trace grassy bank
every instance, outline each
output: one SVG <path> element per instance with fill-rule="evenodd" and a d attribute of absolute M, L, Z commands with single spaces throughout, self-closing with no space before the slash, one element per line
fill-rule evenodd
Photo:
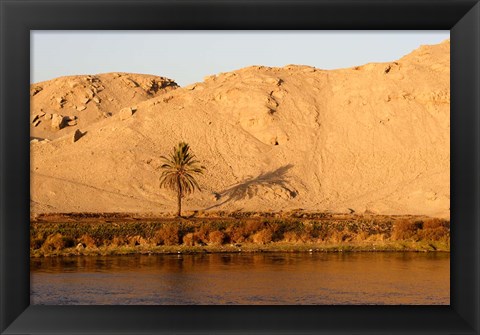
<path fill-rule="evenodd" d="M 190 253 L 213 252 L 334 252 L 363 251 L 450 251 L 450 221 L 414 216 L 373 216 L 339 215 L 317 213 L 285 216 L 249 214 L 219 215 L 212 217 L 192 217 L 188 219 L 166 218 L 134 218 L 130 216 L 98 217 L 90 215 L 57 215 L 54 220 L 50 217 L 38 218 L 30 224 L 30 253 L 32 257 L 67 255 L 106 255 L 140 253 Z"/>

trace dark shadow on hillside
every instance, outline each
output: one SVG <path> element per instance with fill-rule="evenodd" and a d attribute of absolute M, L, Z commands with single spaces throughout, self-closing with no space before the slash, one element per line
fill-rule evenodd
<path fill-rule="evenodd" d="M 256 186 L 278 186 L 289 192 L 290 196 L 293 198 L 297 196 L 297 192 L 290 186 L 286 180 L 286 174 L 293 166 L 292 164 L 288 164 L 270 172 L 262 173 L 256 177 L 247 178 L 240 183 L 220 192 L 215 194 L 217 201 L 222 200 L 224 201 L 207 208 L 206 211 L 220 206 L 231 201 L 241 200 L 247 198 L 251 198 L 255 195 L 252 188 Z"/>

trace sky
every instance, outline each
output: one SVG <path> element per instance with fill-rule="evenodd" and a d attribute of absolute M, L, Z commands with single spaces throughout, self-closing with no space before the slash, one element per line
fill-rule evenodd
<path fill-rule="evenodd" d="M 371 62 L 385 62 L 397 60 L 422 45 L 439 43 L 449 38 L 449 31 L 258 31 L 52 31 L 44 31 L 36 30 L 31 32 L 31 84 L 63 76 L 72 75 L 95 74 L 110 72 L 125 72 L 151 74 L 171 78 L 181 86 L 201 81 L 206 76 L 223 72 L 227 72 L 253 65 L 278 66 L 293 64 L 314 66 L 321 69 L 335 69 L 355 66 Z"/>

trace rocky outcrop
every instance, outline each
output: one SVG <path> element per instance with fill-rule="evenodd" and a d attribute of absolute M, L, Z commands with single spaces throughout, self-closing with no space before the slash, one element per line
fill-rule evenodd
<path fill-rule="evenodd" d="M 170 79 L 151 75 L 120 73 L 105 73 L 107 74 L 63 77 L 31 85 L 31 115 L 39 115 L 44 110 L 49 119 L 52 114 L 64 115 L 66 114 L 76 116 L 76 123 L 71 122 L 68 127 L 59 126 L 57 119 L 54 125 L 50 123 L 41 123 L 32 120 L 31 131 L 32 136 L 53 139 L 60 137 L 75 131 L 79 127 L 87 127 L 103 119 L 105 113 L 115 114 L 122 109 L 163 94 L 177 88 L 177 84 Z"/>

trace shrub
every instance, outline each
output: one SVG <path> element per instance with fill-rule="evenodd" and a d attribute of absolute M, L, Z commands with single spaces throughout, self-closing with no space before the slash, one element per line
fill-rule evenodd
<path fill-rule="evenodd" d="M 194 246 L 196 244 L 197 240 L 197 238 L 195 234 L 193 233 L 187 233 L 187 234 L 183 236 L 183 243 L 187 246 Z"/>
<path fill-rule="evenodd" d="M 227 230 L 229 238 L 232 243 L 241 243 L 245 242 L 246 238 L 245 233 L 243 227 L 235 227 L 228 231 Z"/>
<path fill-rule="evenodd" d="M 125 238 L 117 236 L 114 236 L 110 243 L 111 248 L 112 247 L 118 247 L 123 246 L 127 244 Z"/>
<path fill-rule="evenodd" d="M 154 235 L 153 240 L 156 245 L 161 245 L 161 244 L 169 246 L 173 245 L 177 245 L 179 242 L 179 228 L 173 225 L 166 225 L 157 230 Z"/>
<path fill-rule="evenodd" d="M 264 228 L 253 235 L 252 238 L 253 242 L 259 244 L 266 244 L 272 242 L 273 234 L 273 232 L 271 228 Z"/>
<path fill-rule="evenodd" d="M 393 230 L 392 237 L 395 240 L 404 240 L 413 238 L 418 239 L 418 235 L 417 234 L 419 230 L 423 227 L 423 221 L 416 221 L 405 219 L 395 222 Z"/>
<path fill-rule="evenodd" d="M 297 234 L 299 238 L 299 241 L 304 243 L 309 242 L 316 242 L 318 238 L 319 234 L 319 232 L 314 224 L 308 223 L 304 223 L 299 227 L 300 231 L 298 232 L 297 230 Z"/>
<path fill-rule="evenodd" d="M 209 244 L 215 245 L 219 245 L 223 244 L 225 238 L 225 234 L 220 231 L 217 230 L 217 231 L 210 232 L 208 236 Z"/>
<path fill-rule="evenodd" d="M 226 241 L 227 239 L 232 243 L 242 243 L 244 242 L 259 229 L 264 225 L 256 219 L 250 219 L 248 220 L 239 222 L 234 225 L 229 227 L 225 229 L 226 237 Z"/>
<path fill-rule="evenodd" d="M 367 232 L 363 231 L 361 232 L 359 232 L 354 239 L 359 242 L 362 242 L 367 240 L 370 236 L 371 235 Z"/>
<path fill-rule="evenodd" d="M 275 222 L 275 224 L 278 228 L 277 229 L 277 233 L 282 235 L 286 233 L 286 232 L 303 230 L 302 229 L 305 224 L 300 221 L 294 220 L 295 221 L 287 220 L 283 220 Z M 305 225 L 314 226 L 311 224 L 307 224 Z"/>
<path fill-rule="evenodd" d="M 283 236 L 283 240 L 286 242 L 295 243 L 301 241 L 301 239 L 299 235 L 294 231 L 287 231 L 289 232 L 285 232 Z"/>
<path fill-rule="evenodd" d="M 438 241 L 442 240 L 449 239 L 450 235 L 450 222 L 445 220 L 437 219 L 430 219 L 425 221 L 423 225 L 423 229 L 419 233 L 420 237 L 425 240 L 432 241 Z"/>
<path fill-rule="evenodd" d="M 333 231 L 333 230 L 332 226 L 324 222 L 318 222 L 314 223 L 314 231 L 311 233 L 316 237 L 323 241 L 327 241 L 331 235 Z"/>
<path fill-rule="evenodd" d="M 390 235 L 388 234 L 371 234 L 370 236 L 369 234 L 367 241 L 370 242 L 382 242 L 389 239 Z"/>
<path fill-rule="evenodd" d="M 424 221 L 423 225 L 423 229 L 428 229 L 445 228 L 449 230 L 450 228 L 450 223 L 449 221 L 435 218 L 433 219 L 431 219 Z"/>
<path fill-rule="evenodd" d="M 423 240 L 430 241 L 438 241 L 446 239 L 450 238 L 449 237 L 449 233 L 443 228 L 437 228 L 433 229 L 430 229 L 422 230 L 419 235 Z"/>
<path fill-rule="evenodd" d="M 43 238 L 31 238 L 30 241 L 30 248 L 36 250 L 41 248 L 45 241 L 45 239 Z"/>
<path fill-rule="evenodd" d="M 75 246 L 75 240 L 71 237 L 63 237 L 63 242 L 64 248 L 70 248 Z"/>
<path fill-rule="evenodd" d="M 247 219 L 244 225 L 244 234 L 245 236 L 249 236 L 253 234 L 259 230 L 264 226 L 262 222 L 258 220 L 254 219 L 249 219 L 248 221 Z"/>
<path fill-rule="evenodd" d="M 48 236 L 43 244 L 42 249 L 45 251 L 58 251 L 64 248 L 64 241 L 63 237 L 60 233 L 56 233 Z"/>
<path fill-rule="evenodd" d="M 352 240 L 352 236 L 347 232 L 343 230 L 333 230 L 327 239 L 331 242 L 334 243 L 341 243 Z"/>
<path fill-rule="evenodd" d="M 205 244 L 207 244 L 209 240 L 209 237 L 210 231 L 209 227 L 205 225 L 201 225 L 200 227 L 195 233 L 197 239 L 196 243 L 201 242 Z"/>
<path fill-rule="evenodd" d="M 143 238 L 143 237 L 139 235 L 134 235 L 136 236 L 131 237 L 128 239 L 129 243 L 129 245 L 133 247 L 136 246 L 143 246 L 148 245 L 147 240 Z"/>
<path fill-rule="evenodd" d="M 83 234 L 79 240 L 84 246 L 89 248 L 93 248 L 97 247 L 97 246 L 96 242 L 94 238 L 87 234 Z"/>

